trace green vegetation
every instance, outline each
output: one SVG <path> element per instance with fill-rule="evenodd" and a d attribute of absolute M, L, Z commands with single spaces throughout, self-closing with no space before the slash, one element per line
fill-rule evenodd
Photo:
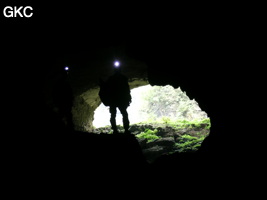
<path fill-rule="evenodd" d="M 142 106 L 140 110 L 141 114 L 144 119 L 148 119 L 148 121 L 156 121 L 159 119 L 161 119 L 163 123 L 169 123 L 170 121 L 183 120 L 191 121 L 194 120 L 202 120 L 207 118 L 207 114 L 201 110 L 198 104 L 194 99 L 192 100 L 185 94 L 187 93 L 178 88 L 176 89 L 168 85 L 163 87 L 161 86 L 154 86 L 142 94 Z"/>
<path fill-rule="evenodd" d="M 175 150 L 176 148 L 178 152 L 192 152 L 198 150 L 198 149 L 205 138 L 205 136 L 198 137 L 194 137 L 186 134 L 180 137 L 178 142 L 175 145 Z"/>
<path fill-rule="evenodd" d="M 197 150 L 201 145 L 201 144 L 207 135 L 206 131 L 203 132 L 204 129 L 209 130 L 211 126 L 210 119 L 208 118 L 201 120 L 194 120 L 190 121 L 186 120 L 178 120 L 174 121 L 169 118 L 165 117 L 164 117 L 153 123 L 143 122 L 142 124 L 151 124 L 154 127 L 162 127 L 167 126 L 172 127 L 175 131 L 179 132 L 183 129 L 187 130 L 186 132 L 190 133 L 190 130 L 199 130 L 199 132 L 193 134 L 195 135 L 185 134 L 181 136 L 177 139 L 174 148 L 176 153 L 177 152 L 193 152 Z M 152 130 L 148 129 L 145 130 L 145 131 L 137 135 L 135 135 L 139 138 L 147 138 L 149 143 L 155 140 L 161 138 L 161 137 L 157 135 L 158 131 L 157 129 Z M 139 125 L 141 125 L 141 124 L 140 122 Z"/>
<path fill-rule="evenodd" d="M 158 131 L 157 129 L 152 130 L 148 129 L 145 129 L 145 132 L 142 132 L 135 137 L 141 138 L 145 138 L 148 139 L 148 142 L 151 142 L 157 139 L 161 138 L 161 137 L 156 135 Z"/>
<path fill-rule="evenodd" d="M 176 128 L 191 128 L 196 127 L 201 128 L 201 127 L 206 129 L 210 129 L 211 126 L 210 119 L 208 118 L 201 120 L 194 120 L 190 121 L 186 120 L 180 120 L 180 121 L 178 120 L 175 122 L 170 123 L 170 125 L 171 125 Z"/>
<path fill-rule="evenodd" d="M 156 125 L 160 127 L 161 126 L 170 126 L 175 129 L 190 128 L 196 127 L 201 128 L 210 129 L 211 125 L 209 117 L 202 120 L 190 120 L 192 121 L 186 120 L 172 120 L 168 117 L 163 117 L 157 120 L 151 120 L 139 123 L 137 123 L 138 125 L 145 124 L 151 124 Z"/>

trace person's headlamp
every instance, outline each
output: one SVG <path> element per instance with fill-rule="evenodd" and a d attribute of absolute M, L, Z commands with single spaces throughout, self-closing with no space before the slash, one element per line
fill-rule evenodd
<path fill-rule="evenodd" d="M 120 62 L 119 61 L 115 61 L 114 63 L 114 67 L 117 68 L 119 68 L 120 64 Z"/>

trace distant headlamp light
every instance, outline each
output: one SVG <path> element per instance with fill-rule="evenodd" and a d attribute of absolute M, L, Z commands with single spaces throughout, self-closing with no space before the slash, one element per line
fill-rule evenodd
<path fill-rule="evenodd" d="M 66 66 L 64 69 L 66 71 L 70 70 L 68 69 L 70 68 Z"/>

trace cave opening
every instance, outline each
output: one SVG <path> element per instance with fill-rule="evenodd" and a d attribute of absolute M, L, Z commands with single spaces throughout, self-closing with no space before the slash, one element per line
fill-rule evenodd
<path fill-rule="evenodd" d="M 204 120 L 208 118 L 207 113 L 201 110 L 198 104 L 194 99 L 190 100 L 186 93 L 181 90 L 180 87 L 176 89 L 169 85 L 163 86 L 157 86 L 145 85 L 135 88 L 131 89 L 132 100 L 131 104 L 127 109 L 129 116 L 130 124 L 132 125 L 138 123 L 166 123 L 178 121 L 191 121 L 191 122 Z M 101 103 L 94 112 L 94 116 L 93 125 L 94 129 L 111 125 L 110 124 L 110 117 L 109 108 L 102 103 Z M 116 120 L 118 125 L 123 125 L 122 116 L 119 110 L 117 110 L 117 115 Z"/>
<path fill-rule="evenodd" d="M 148 74 L 146 63 L 133 59 L 127 58 L 127 62 L 123 62 L 123 72 L 128 78 L 131 91 L 132 101 L 131 105 L 127 108 L 130 124 L 130 131 L 138 141 L 144 154 L 148 161 L 152 162 L 161 155 L 179 152 L 193 152 L 197 151 L 203 141 L 209 134 L 211 125 L 210 120 L 206 112 L 202 110 L 198 104 L 194 99 L 190 99 L 182 89 L 177 87 L 178 84 L 173 84 L 166 82 L 154 82 Z M 68 63 L 69 68 L 68 79 L 73 91 L 74 97 L 73 105 L 71 110 L 74 129 L 75 131 L 99 134 L 111 134 L 109 107 L 105 107 L 101 102 L 99 95 L 99 77 L 105 80 L 112 74 L 111 62 L 102 62 L 90 62 L 80 66 L 75 66 L 79 64 Z M 123 132 L 122 121 L 122 117 L 118 109 L 116 120 L 119 132 Z"/>
<path fill-rule="evenodd" d="M 131 89 L 132 102 L 127 110 L 130 122 L 130 130 L 133 135 L 135 135 L 140 145 L 145 156 L 149 162 L 153 162 L 157 158 L 162 155 L 178 152 L 194 152 L 198 150 L 203 140 L 209 135 L 210 129 L 210 120 L 206 112 L 202 110 L 194 99 L 191 100 L 181 88 L 174 88 L 170 85 L 160 86 L 152 86 L 148 84 Z M 93 132 L 97 134 L 112 134 L 112 130 L 110 124 L 110 118 L 109 107 L 107 107 L 102 103 L 94 110 L 93 128 Z M 116 119 L 117 125 L 120 132 L 123 133 L 122 116 L 118 108 Z"/>

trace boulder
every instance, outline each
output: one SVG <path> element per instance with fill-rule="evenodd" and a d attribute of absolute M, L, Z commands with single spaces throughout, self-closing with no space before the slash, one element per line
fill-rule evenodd
<path fill-rule="evenodd" d="M 147 141 L 149 141 L 145 138 L 137 138 L 137 140 L 141 148 L 144 149 L 147 147 Z"/>
<path fill-rule="evenodd" d="M 163 154 L 165 153 L 169 153 L 168 152 L 164 147 L 156 145 L 156 146 L 151 147 L 146 149 L 143 149 L 143 153 L 146 158 L 149 163 L 150 161 L 150 163 L 154 161 Z"/>

